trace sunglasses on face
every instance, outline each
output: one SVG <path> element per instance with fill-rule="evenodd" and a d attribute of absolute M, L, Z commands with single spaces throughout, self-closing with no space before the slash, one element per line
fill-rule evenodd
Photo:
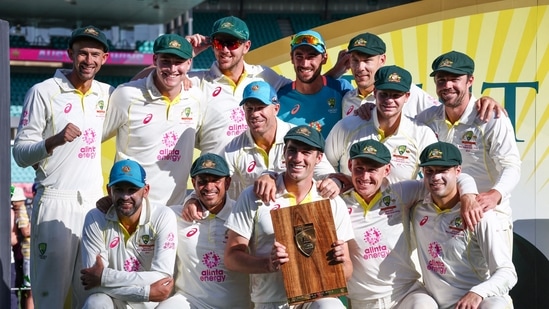
<path fill-rule="evenodd" d="M 215 38 L 212 42 L 213 47 L 218 50 L 223 50 L 224 47 L 227 47 L 228 50 L 234 50 L 240 47 L 244 42 L 245 41 L 237 40 L 222 40 Z"/>
<path fill-rule="evenodd" d="M 315 46 L 317 45 L 321 45 L 324 46 L 324 45 L 317 37 L 310 35 L 301 35 L 293 38 L 291 42 L 291 46 L 294 46 L 298 44 L 302 44 L 304 43 Z"/>

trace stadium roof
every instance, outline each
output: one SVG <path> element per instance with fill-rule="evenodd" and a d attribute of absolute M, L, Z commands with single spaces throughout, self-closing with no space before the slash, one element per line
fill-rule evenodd
<path fill-rule="evenodd" d="M 72 24 L 73 27 L 84 26 L 91 24 L 103 28 L 115 26 L 130 27 L 136 24 L 160 24 L 167 23 L 205 0 L 2 0 L 0 18 L 7 21 L 13 25 L 34 26 L 43 28 L 60 27 L 65 27 Z"/>

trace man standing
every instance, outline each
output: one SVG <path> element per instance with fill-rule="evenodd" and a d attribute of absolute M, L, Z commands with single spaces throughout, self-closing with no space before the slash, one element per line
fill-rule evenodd
<path fill-rule="evenodd" d="M 512 308 L 512 301 L 507 292 L 517 283 L 517 275 L 507 246 L 506 231 L 501 229 L 500 224 L 495 212 L 491 210 L 485 212 L 483 218 L 470 230 L 465 228 L 462 220 L 456 179 L 461 172 L 462 156 L 458 148 L 452 144 L 438 141 L 424 149 L 420 157 L 423 170 L 425 187 L 429 189 L 429 194 L 412 209 L 411 223 L 417 244 L 417 248 L 424 281 L 427 289 L 436 300 L 440 308 L 474 309 L 479 308 Z"/>
<path fill-rule="evenodd" d="M 191 66 L 192 47 L 187 40 L 176 34 L 165 34 L 156 39 L 153 47 L 155 68 L 147 77 L 121 85 L 113 92 L 104 126 L 103 140 L 116 136 L 116 161 L 126 159 L 137 160 L 149 174 L 148 182 L 154 184 L 148 198 L 151 202 L 166 205 L 182 204 L 186 193 L 186 188 L 194 147 L 196 132 L 202 116 L 200 109 L 204 102 L 198 79 L 193 77 L 194 86 L 187 91 L 183 90 L 182 82 Z"/>
<path fill-rule="evenodd" d="M 236 199 L 243 190 L 254 183 L 257 178 L 267 171 L 277 173 L 283 172 L 286 168 L 284 157 L 284 136 L 295 125 L 282 121 L 277 117 L 280 107 L 276 93 L 270 85 L 263 81 L 254 81 L 244 88 L 243 99 L 240 104 L 244 110 L 248 127 L 246 131 L 231 141 L 225 148 L 224 153 L 231 172 L 233 184 L 229 193 L 232 198 Z M 339 194 L 339 188 L 335 182 L 329 180 L 320 181 L 330 174 L 335 172 L 327 160 L 323 157 L 321 162 L 315 167 L 314 172 L 315 179 L 319 180 L 319 188 L 322 196 L 333 197 Z M 272 187 L 276 186 L 273 180 Z"/>
<path fill-rule="evenodd" d="M 291 42 L 291 59 L 296 76 L 295 81 L 282 87 L 278 92 L 280 103 L 280 110 L 279 117 L 284 121 L 298 125 L 307 125 L 319 131 L 326 137 L 335 123 L 341 119 L 342 109 L 341 101 L 346 92 L 352 89 L 351 83 L 344 79 L 335 79 L 321 74 L 322 66 L 326 63 L 328 55 L 326 51 L 325 43 L 321 35 L 316 31 L 309 30 L 296 33 Z"/>
<path fill-rule="evenodd" d="M 216 59 L 209 71 L 192 73 L 202 78 L 204 82 L 203 86 L 206 97 L 206 104 L 203 125 L 197 135 L 197 148 L 204 153 L 221 153 L 226 145 L 235 137 L 247 130 L 244 113 L 239 104 L 242 99 L 243 90 L 251 81 L 264 80 L 277 90 L 291 80 L 281 76 L 268 67 L 247 64 L 243 59 L 250 49 L 249 30 L 245 22 L 234 16 L 218 19 L 213 25 L 211 34 L 209 39 L 200 35 L 195 35 L 188 37 L 198 53 L 211 45 Z"/>
<path fill-rule="evenodd" d="M 350 171 L 348 167 L 349 150 L 351 146 L 358 141 L 369 139 L 374 139 L 383 143 L 390 151 L 392 155 L 391 163 L 393 172 L 387 177 L 391 183 L 408 179 L 417 179 L 419 171 L 419 155 L 423 148 L 437 140 L 435 135 L 427 126 L 417 124 L 414 120 L 407 117 L 403 114 L 403 109 L 408 103 L 410 96 L 410 86 L 412 82 L 411 74 L 406 70 L 397 66 L 384 66 L 375 72 L 375 87 L 374 94 L 377 100 L 375 111 L 370 120 L 364 120 L 358 116 L 352 116 L 346 117 L 337 123 L 328 136 L 326 143 L 326 156 L 334 168 L 345 174 L 349 175 Z"/>
<path fill-rule="evenodd" d="M 455 51 L 451 51 L 436 58 L 432 64 L 434 80 L 438 97 L 443 104 L 426 110 L 417 117 L 418 122 L 423 123 L 432 129 L 440 141 L 451 143 L 457 146 L 463 159 L 462 170 L 476 179 L 479 190 L 478 202 L 484 210 L 495 208 L 496 215 L 500 220 L 501 229 L 507 231 L 507 243 L 510 254 L 512 251 L 513 227 L 510 202 L 510 194 L 520 180 L 521 170 L 521 162 L 513 127 L 508 117 L 504 116 L 492 119 L 487 122 L 481 121 L 475 108 L 475 98 L 471 91 L 474 79 L 474 62 L 468 55 Z"/>
<path fill-rule="evenodd" d="M 294 125 L 280 120 L 277 116 L 280 107 L 275 90 L 270 85 L 263 81 L 253 81 L 244 88 L 243 99 L 240 104 L 244 109 L 246 120 L 248 127 L 245 132 L 234 138 L 225 148 L 223 153 L 228 164 L 232 181 L 231 187 L 228 191 L 229 196 L 236 200 L 242 191 L 249 186 L 256 184 L 256 193 L 265 201 L 273 199 L 276 192 L 276 183 L 271 177 L 286 170 L 284 155 L 284 136 Z M 334 173 L 334 169 L 323 156 L 321 162 L 315 167 L 314 172 L 315 179 L 319 179 L 318 189 L 322 197 L 332 198 L 340 194 L 340 185 L 333 179 L 329 179 L 328 175 Z M 182 217 L 189 221 L 202 219 L 200 213 L 195 213 L 195 209 L 200 212 L 200 207 L 186 207 Z"/>
<path fill-rule="evenodd" d="M 376 99 L 374 92 L 374 79 L 376 72 L 386 63 L 386 46 L 382 39 L 376 35 L 371 33 L 363 33 L 356 36 L 350 40 L 347 50 L 350 55 L 350 68 L 357 86 L 358 87 L 346 93 L 342 101 L 342 118 L 354 114 L 362 104 L 367 103 L 376 104 Z M 409 90 L 410 94 L 408 99 L 409 103 L 405 105 L 402 111 L 403 115 L 413 119 L 420 112 L 432 106 L 441 104 L 438 101 L 414 84 L 411 84 Z"/>
<path fill-rule="evenodd" d="M 113 203 L 105 214 L 99 209 L 92 209 L 86 216 L 82 237 L 82 256 L 83 266 L 81 284 L 92 293 L 87 299 L 83 307 L 87 309 L 100 308 L 156 308 L 158 303 L 168 298 L 173 287 L 173 275 L 177 244 L 177 226 L 176 217 L 172 210 L 163 205 L 148 203 L 149 184 L 145 183 L 146 173 L 139 163 L 128 159 L 116 162 L 111 169 L 107 189 Z"/>
<path fill-rule="evenodd" d="M 226 268 L 223 256 L 227 238 L 227 231 L 224 224 L 232 209 L 235 202 L 227 194 L 231 181 L 229 167 L 224 159 L 218 155 L 209 153 L 202 155 L 196 159 L 191 168 L 192 183 L 198 199 L 204 213 L 204 219 L 193 222 L 186 222 L 179 215 L 182 211 L 183 206 L 176 206 L 172 207 L 178 218 L 178 251 L 176 263 L 177 272 L 175 285 L 177 294 L 166 302 L 166 308 L 251 308 L 249 285 L 249 275 L 244 273 L 231 271 Z"/>
<path fill-rule="evenodd" d="M 73 297 L 72 302 L 73 308 L 80 308 L 84 297 L 78 278 L 78 274 L 81 266 L 80 257 L 80 237 L 85 215 L 102 195 L 103 179 L 101 171 L 101 139 L 103 124 L 110 94 L 114 88 L 106 84 L 95 81 L 94 77 L 108 58 L 108 42 L 106 36 L 96 27 L 88 26 L 74 30 L 71 36 L 67 52 L 73 63 L 72 70 L 58 69 L 53 77 L 35 85 L 28 91 L 13 148 L 13 156 L 18 165 L 22 167 L 33 166 L 36 170 L 37 194 L 34 200 L 33 214 L 31 219 L 32 231 L 31 268 L 32 286 L 34 302 L 38 308 L 62 308 L 72 286 Z"/>
<path fill-rule="evenodd" d="M 16 261 L 16 266 L 19 271 L 17 281 L 16 279 L 17 287 L 20 287 L 30 289 L 31 285 L 30 276 L 30 262 L 31 230 L 31 226 L 26 204 L 27 197 L 25 196 L 24 191 L 21 187 L 16 187 L 13 195 L 11 198 L 11 202 L 12 208 L 15 212 L 15 221 L 17 232 L 19 248 L 22 259 L 17 263 Z M 32 297 L 32 293 L 29 289 L 28 291 L 21 291 L 21 298 L 22 308 L 27 309 L 34 309 Z"/>
<path fill-rule="evenodd" d="M 286 163 L 286 171 L 278 175 L 276 180 L 277 188 L 277 197 L 274 202 L 264 203 L 258 200 L 251 186 L 245 189 L 240 196 L 226 222 L 226 226 L 229 230 L 227 245 L 225 251 L 225 263 L 228 269 L 239 272 L 251 274 L 251 296 L 256 308 L 287 308 L 287 298 L 280 269 L 280 265 L 289 261 L 284 245 L 276 242 L 270 214 L 271 210 L 280 207 L 286 207 L 316 201 L 322 199 L 316 189 L 316 184 L 313 178 L 314 167 L 320 162 L 323 155 L 324 139 L 320 133 L 308 126 L 298 126 L 289 130 L 285 137 L 284 156 Z M 347 242 L 353 238 L 349 217 L 344 203 L 340 197 L 330 200 L 338 239 L 333 245 L 333 252 L 329 254 L 332 263 L 342 263 L 346 278 L 351 276 L 352 271 Z M 315 302 L 315 308 L 345 308 L 337 298 L 324 298 Z M 304 307 L 309 307 L 313 303 L 307 303 Z"/>
<path fill-rule="evenodd" d="M 352 177 L 353 189 L 341 195 L 347 205 L 355 236 L 355 241 L 350 243 L 349 249 L 353 267 L 353 276 L 348 280 L 349 298 L 353 307 L 364 308 L 423 308 L 439 308 L 427 291 L 419 280 L 420 276 L 412 261 L 413 247 L 410 241 L 409 224 L 409 208 L 422 199 L 428 192 L 421 180 L 410 180 L 389 184 L 386 178 L 391 172 L 391 154 L 386 146 L 378 141 L 370 139 L 355 143 L 351 146 L 348 164 Z M 460 192 L 466 202 L 474 201 L 474 196 L 478 193 L 474 181 L 470 176 L 462 175 L 460 181 Z"/>

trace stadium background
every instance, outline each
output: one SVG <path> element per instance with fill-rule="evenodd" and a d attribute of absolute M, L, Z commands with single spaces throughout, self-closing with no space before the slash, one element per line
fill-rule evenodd
<path fill-rule="evenodd" d="M 428 77 L 431 60 L 442 52 L 452 49 L 463 50 L 474 57 L 476 64 L 474 93 L 490 95 L 504 104 L 515 127 L 523 162 L 523 172 L 520 185 L 515 191 L 512 199 L 516 231 L 519 236 L 514 255 L 523 260 L 515 262 L 519 275 L 519 284 L 512 290 L 516 308 L 549 308 L 549 295 L 543 292 L 548 275 L 549 238 L 545 236 L 549 228 L 549 211 L 545 202 L 549 197 L 547 172 L 548 168 L 549 143 L 544 128 L 549 119 L 549 85 L 543 82 L 549 77 L 549 17 L 549 0 L 473 0 L 371 1 L 302 1 L 295 3 L 284 0 L 273 3 L 266 1 L 206 1 L 199 4 L 188 1 L 176 1 L 181 5 L 189 3 L 193 13 L 184 10 L 175 17 L 165 18 L 176 11 L 169 0 L 152 1 L 140 0 L 97 0 L 91 9 L 87 2 L 81 7 L 87 9 L 81 12 L 62 10 L 65 14 L 61 21 L 53 19 L 44 29 L 32 18 L 24 18 L 34 11 L 57 11 L 60 4 L 78 7 L 77 0 L 46 0 L 50 7 L 40 5 L 12 18 L 7 17 L 4 7 L 0 12 L 0 18 L 10 21 L 12 40 L 21 40 L 21 32 L 29 39 L 33 33 L 43 45 L 33 48 L 48 51 L 41 55 L 57 60 L 64 47 L 54 52 L 51 40 L 58 42 L 57 36 L 66 37 L 74 27 L 94 24 L 106 30 L 114 38 L 111 42 L 117 53 L 116 63 L 105 66 L 97 78 L 115 85 L 127 80 L 140 69 L 149 64 L 151 43 L 157 35 L 166 32 L 185 34 L 195 32 L 208 34 L 213 21 L 223 16 L 234 15 L 242 17 L 250 27 L 253 48 L 246 58 L 249 63 L 268 65 L 290 77 L 294 77 L 288 55 L 289 36 L 297 31 L 317 27 L 327 41 L 329 57 L 328 68 L 351 37 L 360 32 L 369 31 L 379 34 L 387 44 L 388 63 L 394 63 L 410 69 L 415 81 L 429 92 L 434 93 L 432 82 Z M 25 50 L 35 41 L 27 40 L 24 47 L 11 48 L 10 82 L 12 118 L 12 137 L 18 120 L 17 111 L 23 99 L 17 101 L 14 88 L 20 78 L 36 78 L 19 88 L 27 88 L 34 83 L 52 75 L 54 68 L 71 65 L 62 61 L 35 62 L 26 58 Z M 206 69 L 211 63 L 214 55 L 209 51 L 195 59 L 194 69 Z M 515 92 L 504 89 L 489 89 L 492 84 L 515 85 Z M 83 16 L 84 12 L 94 16 L 89 20 L 84 19 L 70 20 L 71 16 Z M 135 22 L 145 14 L 153 23 Z M 25 20 L 32 20 L 32 30 L 25 24 Z M 120 7 L 125 8 L 126 18 L 120 14 Z M 112 22 L 104 22 L 102 16 L 112 18 Z M 8 5 L 12 2 L 21 5 L 18 0 L 8 0 Z M 30 182 L 34 175 L 30 170 Z M 98 7 L 96 15 L 91 14 Z"/>

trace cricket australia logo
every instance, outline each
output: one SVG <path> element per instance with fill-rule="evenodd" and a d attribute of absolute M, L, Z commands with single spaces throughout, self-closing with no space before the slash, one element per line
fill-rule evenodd
<path fill-rule="evenodd" d="M 46 252 L 47 248 L 47 243 L 39 243 L 38 246 L 39 255 L 40 259 L 44 259 L 47 258 Z"/>
<path fill-rule="evenodd" d="M 313 224 L 310 223 L 294 227 L 294 238 L 298 248 L 300 252 L 306 256 L 306 257 L 310 257 L 314 250 L 316 245 L 316 232 Z"/>

